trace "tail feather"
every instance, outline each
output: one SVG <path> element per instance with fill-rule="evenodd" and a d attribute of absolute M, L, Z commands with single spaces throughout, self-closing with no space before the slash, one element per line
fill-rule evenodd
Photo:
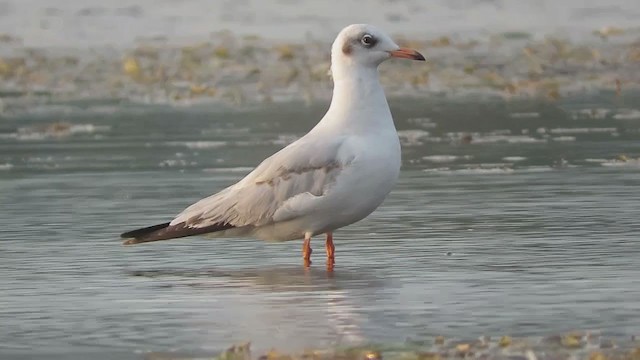
<path fill-rule="evenodd" d="M 132 245 L 141 243 L 172 239 L 204 234 L 230 229 L 235 226 L 228 224 L 216 224 L 204 227 L 197 228 L 193 227 L 189 227 L 182 223 L 174 225 L 170 225 L 170 223 L 164 223 L 138 229 L 121 234 L 121 238 L 126 239 L 123 243 L 123 245 Z"/>

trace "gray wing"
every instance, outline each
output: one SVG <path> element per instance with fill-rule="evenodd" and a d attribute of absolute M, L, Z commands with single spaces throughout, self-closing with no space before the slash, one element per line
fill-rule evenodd
<path fill-rule="evenodd" d="M 352 159 L 340 155 L 340 149 L 344 141 L 344 138 L 324 138 L 311 140 L 303 137 L 265 160 L 253 171 L 237 183 L 190 206 L 177 216 L 170 224 L 174 225 L 181 224 L 194 229 L 223 224 L 236 227 L 249 226 L 259 226 L 275 222 L 287 220 L 303 215 L 317 202 L 334 182 L 345 166 L 348 166 Z"/>

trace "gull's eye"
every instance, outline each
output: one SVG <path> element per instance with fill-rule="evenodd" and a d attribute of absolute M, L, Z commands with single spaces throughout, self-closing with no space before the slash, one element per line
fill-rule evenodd
<path fill-rule="evenodd" d="M 373 36 L 369 34 L 362 35 L 361 42 L 365 47 L 369 48 L 373 46 L 374 46 L 377 41 Z"/>

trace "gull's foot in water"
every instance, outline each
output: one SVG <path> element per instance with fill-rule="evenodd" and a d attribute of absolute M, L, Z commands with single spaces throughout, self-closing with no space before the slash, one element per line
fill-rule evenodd
<path fill-rule="evenodd" d="M 302 247 L 304 265 L 305 267 L 309 267 L 311 263 L 311 258 L 312 250 L 310 244 L 311 238 L 309 235 L 305 234 L 305 238 L 303 244 L 303 249 Z"/>
<path fill-rule="evenodd" d="M 332 272 L 334 268 L 335 262 L 335 245 L 334 247 L 332 232 L 328 232 L 327 234 L 326 232 L 326 241 L 325 245 L 327 257 L 327 270 L 328 272 Z"/>
<path fill-rule="evenodd" d="M 326 243 L 325 245 L 327 257 L 327 262 L 330 263 L 328 262 L 334 263 L 335 261 L 335 245 L 334 247 L 332 232 L 328 232 L 327 234 L 326 232 Z"/>
<path fill-rule="evenodd" d="M 335 262 L 333 259 L 327 258 L 326 267 L 328 272 L 332 272 L 334 270 Z"/>

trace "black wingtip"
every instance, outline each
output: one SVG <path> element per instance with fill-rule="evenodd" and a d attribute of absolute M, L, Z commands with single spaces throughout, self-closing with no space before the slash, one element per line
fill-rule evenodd
<path fill-rule="evenodd" d="M 127 232 L 121 234 L 120 237 L 124 239 L 139 238 L 159 230 L 166 228 L 170 225 L 170 222 L 166 222 L 168 223 L 159 224 L 147 227 L 134 230 Z"/>
<path fill-rule="evenodd" d="M 149 242 L 179 238 L 221 231 L 233 228 L 235 226 L 226 223 L 218 224 L 202 227 L 190 227 L 183 223 L 172 225 L 169 223 L 165 223 L 134 230 L 121 234 L 121 238 L 126 239 L 123 243 L 123 245 L 132 245 Z"/>

